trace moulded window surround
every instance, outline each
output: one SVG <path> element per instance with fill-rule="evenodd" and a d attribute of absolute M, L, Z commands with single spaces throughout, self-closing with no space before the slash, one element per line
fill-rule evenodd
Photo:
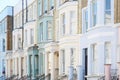
<path fill-rule="evenodd" d="M 105 0 L 105 24 L 110 23 L 111 23 L 111 0 Z"/>

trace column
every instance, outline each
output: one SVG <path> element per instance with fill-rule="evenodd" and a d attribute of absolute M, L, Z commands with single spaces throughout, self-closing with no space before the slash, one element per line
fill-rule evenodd
<path fill-rule="evenodd" d="M 7 68 L 8 72 L 7 74 L 9 75 L 6 77 L 10 77 L 10 59 L 8 59 L 7 63 L 8 61 L 8 70 Z"/>
<path fill-rule="evenodd" d="M 81 65 L 77 67 L 77 76 L 78 74 L 77 79 L 78 80 L 84 80 L 83 77 L 83 67 Z"/>
<path fill-rule="evenodd" d="M 51 51 L 50 55 L 51 53 L 51 60 L 52 58 L 51 65 L 51 80 L 55 80 L 55 76 L 54 75 L 55 71 L 55 67 L 54 62 L 55 61 L 54 58 L 54 51 Z"/>
<path fill-rule="evenodd" d="M 8 63 L 8 59 L 6 59 L 6 71 L 5 69 L 6 74 L 5 72 L 6 78 L 8 75 L 8 65 L 9 67 Z"/>
<path fill-rule="evenodd" d="M 35 55 L 32 55 L 32 79 L 35 79 L 35 61 L 34 63 L 35 59 Z"/>
<path fill-rule="evenodd" d="M 41 54 L 39 54 L 39 75 L 41 75 Z"/>
<path fill-rule="evenodd" d="M 14 76 L 15 72 L 15 59 L 13 57 L 12 60 L 13 64 L 12 62 L 13 66 L 12 67 L 13 73 Z"/>
<path fill-rule="evenodd" d="M 73 66 L 70 66 L 69 69 L 69 73 L 68 80 L 73 80 L 73 74 L 74 70 Z"/>
<path fill-rule="evenodd" d="M 117 72 L 118 76 L 118 80 L 120 80 L 120 62 L 118 62 L 118 74 Z"/>
<path fill-rule="evenodd" d="M 21 56 L 19 59 L 19 78 L 21 78 Z"/>
<path fill-rule="evenodd" d="M 49 75 L 48 74 L 49 69 L 48 68 L 48 63 L 49 65 L 48 61 L 49 59 L 47 51 L 45 54 L 45 76 Z M 48 78 L 45 78 L 45 80 L 48 80 Z"/>
<path fill-rule="evenodd" d="M 91 51 L 92 53 L 91 49 L 91 45 L 89 45 L 88 50 L 88 75 L 91 75 L 92 73 L 92 54 Z"/>
<path fill-rule="evenodd" d="M 27 75 L 30 76 L 30 59 L 28 54 L 27 57 Z"/>
<path fill-rule="evenodd" d="M 101 75 L 102 74 L 103 76 L 104 72 L 104 63 L 105 65 L 104 61 L 105 63 L 104 56 L 105 58 L 104 51 L 105 53 L 104 48 L 105 50 L 104 46 L 104 42 L 102 42 L 98 44 L 98 64 L 97 62 L 98 66 L 98 72 L 97 73 Z"/>
<path fill-rule="evenodd" d="M 15 62 L 15 75 L 17 75 L 17 62 L 16 58 L 14 58 Z"/>
<path fill-rule="evenodd" d="M 119 80 L 120 80 L 120 45 L 118 45 L 117 54 L 117 62 L 118 66 L 117 70 L 118 68 L 118 74 L 117 72 L 118 76 Z"/>
<path fill-rule="evenodd" d="M 26 66 L 26 56 L 24 56 L 24 68 L 23 66 L 24 71 L 23 75 L 27 75 L 26 72 L 27 67 Z"/>
<path fill-rule="evenodd" d="M 111 68 L 111 64 L 105 64 L 105 80 L 111 80 L 111 71 L 110 73 Z"/>

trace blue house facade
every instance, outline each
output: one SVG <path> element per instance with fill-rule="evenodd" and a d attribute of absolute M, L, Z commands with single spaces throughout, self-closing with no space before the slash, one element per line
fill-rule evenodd
<path fill-rule="evenodd" d="M 7 51 L 8 51 L 12 49 L 12 34 L 13 20 L 13 7 L 9 6 L 7 6 L 7 7 L 3 9 L 0 13 L 0 77 L 4 76 L 6 71 L 5 72 L 6 68 L 5 58 Z"/>
<path fill-rule="evenodd" d="M 38 17 L 37 30 L 37 34 L 38 38 L 37 36 L 37 42 L 39 49 L 39 67 L 40 65 L 39 70 L 39 74 L 42 78 L 42 74 L 45 78 L 46 75 L 45 74 L 45 48 L 44 47 L 46 43 L 53 41 L 53 34 L 52 36 L 53 32 L 52 29 L 53 31 L 53 14 L 54 4 L 54 0 L 38 0 Z"/>

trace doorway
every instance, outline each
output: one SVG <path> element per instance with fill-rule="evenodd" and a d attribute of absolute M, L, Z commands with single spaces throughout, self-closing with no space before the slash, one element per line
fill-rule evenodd
<path fill-rule="evenodd" d="M 83 50 L 83 64 L 84 68 L 83 66 L 84 72 L 84 80 L 87 80 L 87 78 L 85 77 L 88 73 L 88 50 L 89 49 L 85 48 Z"/>

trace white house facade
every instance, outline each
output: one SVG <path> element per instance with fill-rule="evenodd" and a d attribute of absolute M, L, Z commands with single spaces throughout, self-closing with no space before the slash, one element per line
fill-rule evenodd
<path fill-rule="evenodd" d="M 117 60 L 116 62 L 117 56 L 117 28 L 114 27 L 114 0 L 88 0 L 87 6 L 82 9 L 82 33 L 80 39 L 80 47 L 81 55 L 80 60 L 83 71 L 84 74 L 82 75 L 88 80 L 95 80 L 100 79 L 104 76 L 105 76 L 105 80 L 109 80 L 111 78 L 110 75 L 113 76 L 114 76 L 114 72 L 115 74 L 117 70 Z"/>

